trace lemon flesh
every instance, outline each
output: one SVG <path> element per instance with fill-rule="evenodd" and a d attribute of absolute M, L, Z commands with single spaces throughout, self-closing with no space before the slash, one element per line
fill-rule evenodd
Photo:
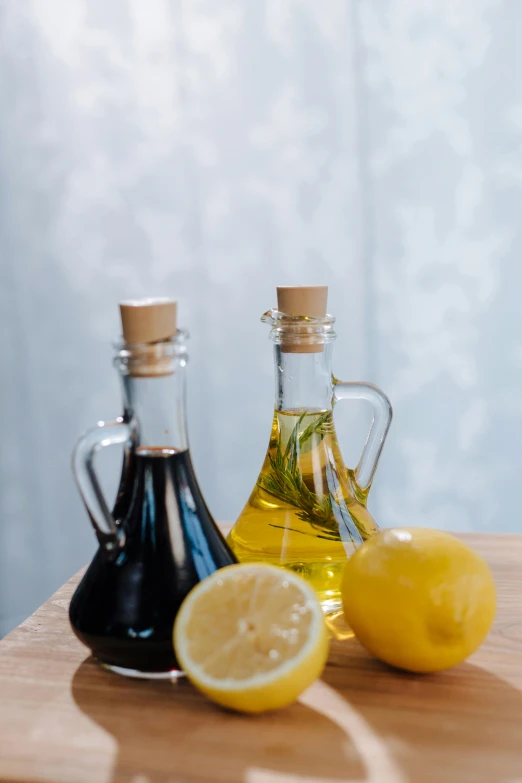
<path fill-rule="evenodd" d="M 415 672 L 434 672 L 448 668 L 462 661 L 477 649 L 489 631 L 495 615 L 496 601 L 493 578 L 485 561 L 457 538 L 445 532 L 418 528 L 385 530 L 367 540 L 347 562 L 342 581 L 342 593 L 345 618 L 359 640 L 376 657 L 396 667 Z"/>
<path fill-rule="evenodd" d="M 238 564 L 221 569 L 197 585 L 186 598 L 177 616 L 174 628 L 174 645 L 179 663 L 193 684 L 215 702 L 223 706 L 240 711 L 256 713 L 283 707 L 293 702 L 322 672 L 328 655 L 328 636 L 321 608 L 314 590 L 300 577 L 273 566 L 262 564 Z"/>

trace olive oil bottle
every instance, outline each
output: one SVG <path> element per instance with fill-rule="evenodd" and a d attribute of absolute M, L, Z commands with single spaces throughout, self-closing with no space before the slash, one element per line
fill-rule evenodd
<path fill-rule="evenodd" d="M 275 344 L 276 388 L 275 410 L 268 448 L 257 482 L 228 539 L 230 546 L 240 561 L 265 561 L 285 567 L 300 574 L 314 586 L 326 614 L 337 614 L 341 609 L 340 582 L 346 558 L 366 539 L 379 529 L 366 506 L 367 498 L 392 417 L 392 409 L 386 396 L 372 384 L 340 382 L 331 373 L 331 358 L 334 318 L 326 313 L 327 287 L 278 287 L 278 309 L 265 313 L 262 320 L 271 326 L 271 336 Z M 362 399 L 370 402 L 375 416 L 358 466 L 353 471 L 344 465 L 335 430 L 333 408 L 341 399 Z"/>

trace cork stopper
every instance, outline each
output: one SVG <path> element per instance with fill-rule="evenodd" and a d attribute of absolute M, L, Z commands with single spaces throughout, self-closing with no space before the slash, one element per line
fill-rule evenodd
<path fill-rule="evenodd" d="M 316 318 L 322 318 L 326 316 L 328 290 L 328 286 L 277 286 L 278 311 L 289 315 L 302 316 L 306 316 Z"/>
<path fill-rule="evenodd" d="M 123 335 L 127 350 L 126 361 L 127 370 L 130 375 L 140 377 L 153 377 L 170 375 L 175 372 L 175 362 L 172 344 L 168 342 L 177 333 L 177 302 L 168 298 L 145 298 L 119 302 Z"/>
<path fill-rule="evenodd" d="M 278 311 L 287 315 L 300 316 L 312 318 L 324 318 L 326 315 L 328 290 L 328 286 L 277 286 Z M 320 342 L 313 342 L 313 336 L 316 332 L 313 327 L 301 326 L 292 327 L 292 333 L 288 340 L 282 339 L 281 348 L 284 353 L 319 353 L 324 351 L 324 344 Z"/>
<path fill-rule="evenodd" d="M 175 335 L 177 327 L 177 302 L 168 298 L 145 298 L 133 300 L 127 300 L 120 302 L 120 310 L 124 342 L 133 343 L 149 344 L 167 340 Z"/>

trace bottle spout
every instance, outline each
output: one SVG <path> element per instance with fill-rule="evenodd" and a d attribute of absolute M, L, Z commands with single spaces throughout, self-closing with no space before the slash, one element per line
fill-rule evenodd
<path fill-rule="evenodd" d="M 304 315 L 296 315 L 283 312 L 273 307 L 262 315 L 261 322 L 268 324 L 271 328 L 270 336 L 276 344 L 280 344 L 283 353 L 318 353 L 324 351 L 324 345 L 334 340 L 336 336 L 333 326 L 335 322 L 335 317 L 329 314 L 319 317 Z"/>
<path fill-rule="evenodd" d="M 328 326 L 334 324 L 336 319 L 333 315 L 327 314 L 323 317 L 315 317 L 304 315 L 294 315 L 283 312 L 274 307 L 262 314 L 260 321 L 272 327 L 282 328 L 284 326 Z"/>

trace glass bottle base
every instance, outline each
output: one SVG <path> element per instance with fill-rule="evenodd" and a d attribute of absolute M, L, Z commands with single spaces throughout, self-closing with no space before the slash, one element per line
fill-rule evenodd
<path fill-rule="evenodd" d="M 175 669 L 162 672 L 149 672 L 108 664 L 95 658 L 96 663 L 102 668 L 106 670 L 125 677 L 137 679 L 160 680 L 174 680 L 185 677 L 185 673 L 181 670 Z"/>
<path fill-rule="evenodd" d="M 326 625 L 332 638 L 343 641 L 354 637 L 354 632 L 346 622 L 343 609 L 341 607 L 339 610 L 331 612 L 331 611 L 325 613 L 324 617 Z"/>
<path fill-rule="evenodd" d="M 338 599 L 328 599 L 320 601 L 326 625 L 332 638 L 339 640 L 346 640 L 353 637 L 354 633 L 345 621 L 342 600 Z"/>
<path fill-rule="evenodd" d="M 325 615 L 336 614 L 343 611 L 342 601 L 340 597 L 322 599 L 319 595 L 319 599 L 324 616 Z"/>

